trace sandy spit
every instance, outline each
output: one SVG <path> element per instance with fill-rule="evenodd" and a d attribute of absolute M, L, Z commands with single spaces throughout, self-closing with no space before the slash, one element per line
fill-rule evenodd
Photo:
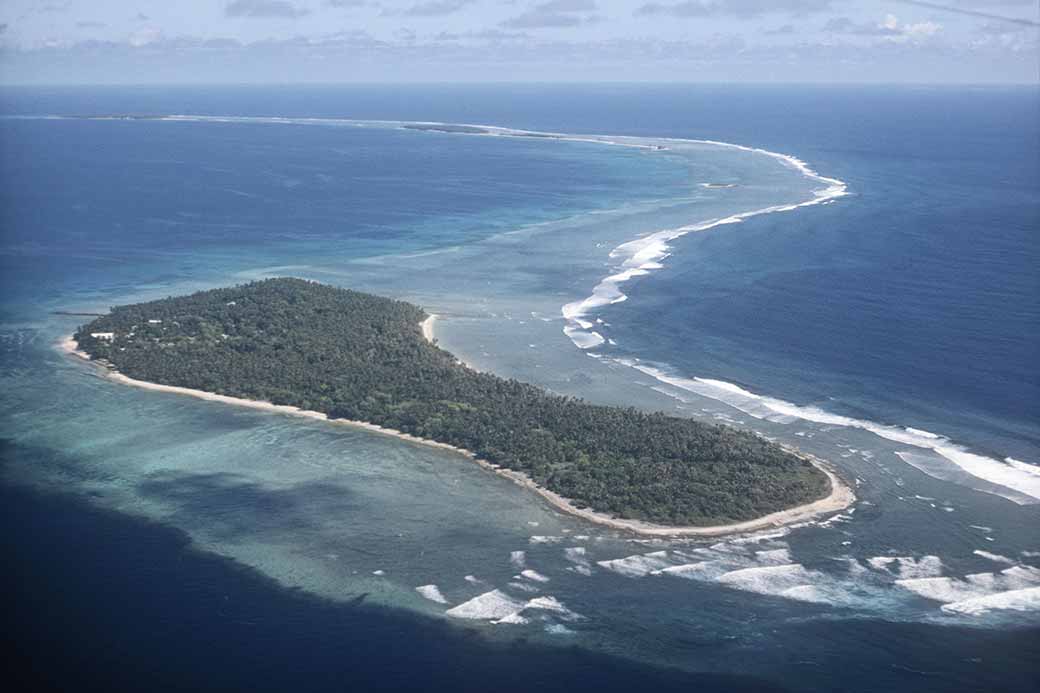
<path fill-rule="evenodd" d="M 117 382 L 148 390 L 191 396 L 199 399 L 254 409 L 326 421 L 333 424 L 355 427 L 418 444 L 449 450 L 473 460 L 482 467 L 501 475 L 538 494 L 557 509 L 593 523 L 642 535 L 665 537 L 710 537 L 750 532 L 804 522 L 843 510 L 852 505 L 856 498 L 852 489 L 839 478 L 828 464 L 814 457 L 792 449 L 788 450 L 809 461 L 829 478 L 831 490 L 827 496 L 816 501 L 754 519 L 737 523 L 713 526 L 668 526 L 636 520 L 622 519 L 589 509 L 578 508 L 568 499 L 540 486 L 524 474 L 498 466 L 479 458 L 469 450 L 362 421 L 329 418 L 326 414 L 268 402 L 238 398 L 183 387 L 164 385 L 130 378 L 110 368 L 105 368 L 106 376 Z M 70 336 L 59 342 L 59 349 L 72 356 L 90 361 L 89 355 L 78 348 L 78 343 Z M 432 313 L 421 325 L 424 337 L 432 342 L 434 338 L 433 326 L 437 316 Z"/>
<path fill-rule="evenodd" d="M 434 324 L 438 316 L 435 314 L 429 314 L 427 318 L 421 323 L 422 334 L 427 341 L 433 343 L 435 338 L 434 335 Z"/>

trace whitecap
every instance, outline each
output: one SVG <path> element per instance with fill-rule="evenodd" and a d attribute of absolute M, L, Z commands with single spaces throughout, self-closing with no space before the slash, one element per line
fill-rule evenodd
<path fill-rule="evenodd" d="M 588 349 L 603 343 L 600 334 L 587 331 L 591 324 L 585 317 L 592 311 L 603 306 L 624 301 L 628 297 L 619 289 L 620 285 L 634 278 L 662 268 L 661 261 L 669 256 L 669 242 L 691 233 L 707 231 L 721 226 L 740 223 L 749 218 L 765 214 L 784 212 L 827 202 L 847 194 L 845 183 L 837 179 L 821 176 L 802 161 L 792 156 L 757 148 L 714 141 L 704 140 L 698 142 L 768 156 L 778 160 L 824 186 L 814 191 L 809 199 L 796 203 L 776 205 L 655 232 L 622 244 L 613 249 L 610 254 L 611 259 L 619 261 L 614 272 L 600 281 L 586 298 L 568 303 L 560 309 L 566 324 L 564 332 L 579 348 Z"/>
<path fill-rule="evenodd" d="M 980 615 L 994 610 L 1035 611 L 1040 610 L 1040 587 L 1033 587 L 1023 589 L 1003 592 L 942 605 L 942 610 L 947 613 L 970 615 Z"/>
<path fill-rule="evenodd" d="M 919 558 L 904 556 L 887 556 L 868 558 L 867 563 L 876 570 L 884 571 L 903 579 L 933 577 L 941 575 L 943 566 L 940 557 L 932 555 L 926 555 Z"/>
<path fill-rule="evenodd" d="M 791 563 L 791 556 L 788 548 L 779 548 L 776 549 L 756 551 L 755 556 L 759 562 L 769 564 L 786 564 Z"/>
<path fill-rule="evenodd" d="M 524 607 L 525 610 L 529 609 L 549 611 L 557 614 L 566 620 L 577 620 L 584 617 L 572 611 L 565 606 L 553 596 L 543 596 L 529 600 Z"/>
<path fill-rule="evenodd" d="M 1036 587 L 1040 582 L 1040 569 L 1020 566 L 1015 566 L 996 573 L 991 572 L 971 574 L 961 579 L 946 577 L 936 577 L 900 580 L 895 581 L 897 585 L 924 598 L 949 604 L 958 603 L 977 604 L 979 600 Z M 968 608 L 957 607 L 951 610 L 968 612 Z"/>
<path fill-rule="evenodd" d="M 970 452 L 941 435 L 918 429 L 888 425 L 831 413 L 812 405 L 802 406 L 776 398 L 756 394 L 732 383 L 706 378 L 685 378 L 671 375 L 659 368 L 634 360 L 618 358 L 612 361 L 633 368 L 670 386 L 723 402 L 755 418 L 781 424 L 788 424 L 801 420 L 822 424 L 863 429 L 887 440 L 929 451 L 926 455 L 908 450 L 895 453 L 908 464 L 933 477 L 951 481 L 965 481 L 952 472 L 957 472 L 989 483 L 978 485 L 977 490 L 1001 496 L 1020 504 L 1030 504 L 1040 501 L 1040 477 L 1034 466 L 1014 460 L 1004 461 Z"/>
<path fill-rule="evenodd" d="M 564 555 L 567 560 L 574 562 L 586 562 L 586 549 L 583 547 L 570 547 L 564 549 Z"/>
<path fill-rule="evenodd" d="M 767 595 L 784 596 L 784 593 L 796 588 L 814 584 L 825 578 L 821 573 L 808 570 L 800 564 L 793 563 L 783 565 L 743 568 L 725 573 L 717 578 L 718 582 L 738 589 Z M 800 594 L 796 591 L 791 594 Z"/>
<path fill-rule="evenodd" d="M 706 581 L 715 579 L 742 566 L 728 560 L 709 560 L 672 566 L 655 571 L 654 574 Z"/>
<path fill-rule="evenodd" d="M 534 593 L 539 592 L 538 588 L 531 584 L 517 581 L 508 582 L 508 587 L 514 590 L 523 592 Z"/>
<path fill-rule="evenodd" d="M 1006 457 L 1005 462 L 1011 467 L 1035 476 L 1040 476 L 1040 469 L 1037 465 L 1026 463 L 1010 457 Z"/>
<path fill-rule="evenodd" d="M 641 577 L 671 565 L 667 558 L 667 551 L 659 551 L 646 554 L 639 554 L 617 559 L 600 561 L 596 563 L 602 567 L 628 577 Z"/>
<path fill-rule="evenodd" d="M 565 559 L 573 564 L 568 570 L 583 575 L 587 576 L 591 575 L 591 566 L 587 558 L 586 548 L 582 547 L 570 547 L 564 549 L 564 555 Z"/>
<path fill-rule="evenodd" d="M 433 584 L 429 584 L 416 587 L 415 590 L 423 597 L 431 601 L 442 604 L 448 604 L 448 602 L 440 591 L 437 585 Z"/>
<path fill-rule="evenodd" d="M 519 611 L 524 604 L 516 600 L 499 590 L 495 589 L 484 593 L 448 610 L 446 614 L 456 618 L 493 620 L 502 619 Z"/>
<path fill-rule="evenodd" d="M 924 598 L 945 603 L 954 602 L 984 596 L 990 592 L 984 588 L 958 579 L 946 577 L 931 577 L 929 578 L 901 579 L 896 581 L 897 585 L 902 588 Z"/>
<path fill-rule="evenodd" d="M 973 550 L 974 554 L 992 561 L 1000 563 L 1013 564 L 1016 562 L 1008 557 L 982 550 Z"/>
<path fill-rule="evenodd" d="M 529 621 L 526 617 L 522 616 L 520 612 L 514 612 L 502 618 L 492 621 L 492 623 L 499 624 L 508 624 L 521 625 L 529 623 Z"/>

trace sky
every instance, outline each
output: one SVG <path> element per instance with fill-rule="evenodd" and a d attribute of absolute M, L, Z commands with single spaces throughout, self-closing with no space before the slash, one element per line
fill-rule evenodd
<path fill-rule="evenodd" d="M 394 82 L 617 82 L 1040 83 L 1040 0 L 431 0 L 21 0 L 0 0 L 0 83 L 87 84 Z"/>

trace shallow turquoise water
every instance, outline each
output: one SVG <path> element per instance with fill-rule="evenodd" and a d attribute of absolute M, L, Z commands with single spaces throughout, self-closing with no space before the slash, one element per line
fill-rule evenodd
<path fill-rule="evenodd" d="M 771 156 L 707 145 L 652 151 L 599 144 L 476 137 L 341 126 L 252 123 L 5 120 L 7 178 L 19 179 L 5 194 L 2 431 L 18 452 L 3 467 L 6 481 L 69 490 L 100 506 L 182 528 L 197 547 L 251 566 L 280 583 L 335 600 L 366 599 L 476 628 L 486 638 L 568 644 L 691 670 L 753 673 L 776 680 L 832 685 L 848 672 L 826 666 L 822 639 L 846 656 L 879 637 L 908 637 L 898 624 L 999 629 L 1036 626 L 1035 586 L 1038 506 L 1013 502 L 948 464 L 937 479 L 897 457 L 907 446 L 853 426 L 756 418 L 723 402 L 674 387 L 611 358 L 591 358 L 564 334 L 560 306 L 583 299 L 617 264 L 610 251 L 644 233 L 808 199 L 819 184 Z M 475 366 L 601 402 L 628 404 L 745 425 L 833 461 L 856 486 L 861 503 L 829 523 L 723 542 L 641 541 L 557 514 L 534 496 L 456 456 L 338 426 L 124 388 L 54 351 L 52 343 L 75 327 L 78 318 L 50 315 L 53 310 L 102 310 L 112 304 L 286 273 L 410 299 L 441 315 L 436 331 L 441 344 Z M 974 597 L 1015 592 L 1025 609 L 984 611 L 963 603 Z M 828 205 L 771 215 L 779 223 L 858 204 L 849 197 Z M 621 323 L 594 328 L 625 343 Z M 867 635 L 849 625 L 866 620 L 881 623 Z M 941 651 L 917 656 L 941 670 Z M 863 667 L 889 661 L 876 651 L 863 659 Z M 734 188 L 701 188 L 704 182 L 737 182 Z M 524 623 L 490 623 L 517 612 Z M 638 295 L 618 307 L 639 312 Z"/>

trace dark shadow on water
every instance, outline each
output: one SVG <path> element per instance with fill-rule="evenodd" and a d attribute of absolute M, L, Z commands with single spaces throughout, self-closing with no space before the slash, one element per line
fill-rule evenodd
<path fill-rule="evenodd" d="M 660 669 L 573 648 L 553 648 L 522 642 L 503 644 L 489 642 L 472 631 L 400 610 L 365 605 L 364 594 L 355 595 L 351 603 L 336 603 L 283 587 L 254 570 L 227 559 L 191 549 L 189 538 L 182 531 L 95 507 L 70 494 L 42 491 L 0 482 L 1 545 L 7 564 L 3 576 L 6 651 L 35 690 L 105 690 L 400 691 L 623 691 L 762 691 L 779 689 L 751 678 Z M 13 444 L 0 442 L 0 460 L 16 454 Z"/>
<path fill-rule="evenodd" d="M 34 682 L 21 690 L 478 691 L 636 691 L 781 691 L 776 683 L 745 676 L 692 673 L 657 667 L 574 647 L 488 641 L 473 629 L 398 609 L 369 605 L 363 592 L 335 602 L 282 586 L 252 568 L 192 548 L 189 537 L 181 530 L 99 508 L 73 494 L 31 488 L 3 480 L 7 462 L 72 465 L 60 452 L 25 448 L 0 439 L 0 545 L 5 561 L 3 576 L 4 651 L 20 670 L 11 673 Z M 777 636 L 787 645 L 761 654 L 758 668 L 795 689 L 869 691 L 1039 691 L 1040 633 L 1036 628 L 1004 631 L 852 619 L 791 620 Z M 158 477 L 150 491 L 187 500 L 189 487 L 201 493 L 231 494 L 284 516 L 274 529 L 290 527 L 302 498 L 269 494 L 234 476 Z M 332 510 L 352 500 L 341 491 L 318 486 L 312 489 L 321 509 Z M 719 651 L 719 667 L 739 671 L 750 650 Z M 262 513 L 228 523 L 231 534 L 253 521 L 264 527 Z M 693 636 L 684 644 L 697 650 L 704 644 Z"/>
<path fill-rule="evenodd" d="M 136 487 L 143 496 L 175 504 L 178 508 L 170 523 L 179 527 L 203 526 L 218 537 L 231 540 L 244 535 L 270 534 L 281 535 L 316 528 L 327 522 L 328 518 L 347 518 L 357 513 L 357 507 L 352 498 L 353 493 L 346 487 L 318 482 L 307 482 L 284 488 L 270 488 L 241 475 L 226 473 L 177 473 L 164 471 L 152 475 Z"/>

